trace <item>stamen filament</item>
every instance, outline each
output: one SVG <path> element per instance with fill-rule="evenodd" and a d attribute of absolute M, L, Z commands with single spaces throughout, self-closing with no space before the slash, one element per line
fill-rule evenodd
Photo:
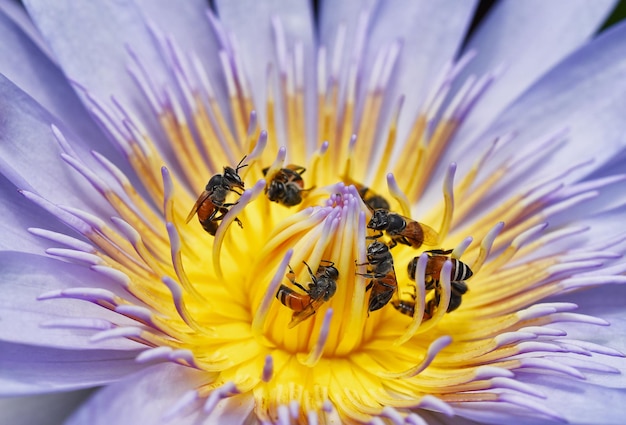
<path fill-rule="evenodd" d="M 486 235 L 481 242 L 479 254 L 472 264 L 471 269 L 474 273 L 475 276 L 482 267 L 485 261 L 488 256 L 492 246 L 496 238 L 503 228 L 505 223 L 499 221 Z"/>
<path fill-rule="evenodd" d="M 348 308 L 351 313 L 348 317 L 346 329 L 359 329 L 364 326 L 365 308 L 365 291 L 366 285 L 364 276 L 359 275 L 355 275 L 355 288 L 350 298 L 351 302 Z M 359 211 L 357 234 L 356 258 L 359 264 L 364 264 L 366 260 L 366 215 L 364 211 Z M 355 332 L 345 332 L 343 338 L 340 339 L 336 350 L 336 354 L 341 355 L 348 352 L 359 343 L 362 337 L 361 333 Z M 363 273 L 365 266 L 361 266 L 359 273 Z"/>
<path fill-rule="evenodd" d="M 473 241 L 473 237 L 467 237 L 456 246 L 453 250 L 451 254 L 451 258 L 458 259 L 460 259 L 463 254 Z"/>
<path fill-rule="evenodd" d="M 399 346 L 409 341 L 412 337 L 416 335 L 422 322 L 424 314 L 426 289 L 425 288 L 425 272 L 429 257 L 427 253 L 422 253 L 417 262 L 415 276 L 415 282 L 416 294 L 414 310 L 412 320 L 405 332 L 393 342 L 394 346 Z"/>
<path fill-rule="evenodd" d="M 221 266 L 221 250 L 227 230 L 235 219 L 238 213 L 242 212 L 246 206 L 257 198 L 264 189 L 266 185 L 266 181 L 262 179 L 258 181 L 251 190 L 244 191 L 236 205 L 232 206 L 223 218 L 216 232 L 212 252 L 212 259 L 216 275 L 219 280 L 223 280 L 223 272 Z"/>
<path fill-rule="evenodd" d="M 191 328 L 196 332 L 202 335 L 211 335 L 210 329 L 197 323 L 188 310 L 183 299 L 183 295 L 180 284 L 168 276 L 160 278 L 170 291 L 177 311 L 181 319 Z"/>
<path fill-rule="evenodd" d="M 332 308 L 329 308 L 325 313 L 323 321 L 316 341 L 313 347 L 307 355 L 305 356 L 298 355 L 298 359 L 303 366 L 314 367 L 318 363 L 321 358 L 327 343 L 330 329 L 330 325 L 333 313 Z"/>
<path fill-rule="evenodd" d="M 383 371 L 376 373 L 378 375 L 384 378 L 391 379 L 405 379 L 413 377 L 419 374 L 427 368 L 438 354 L 442 350 L 452 342 L 452 338 L 446 335 L 438 338 L 429 345 L 427 352 L 421 362 L 415 366 L 403 372 L 395 372 Z"/>
<path fill-rule="evenodd" d="M 393 198 L 398 202 L 400 206 L 400 210 L 403 215 L 407 217 L 411 217 L 411 210 L 410 203 L 407 197 L 401 189 L 392 173 L 387 173 L 387 183 L 389 191 Z"/>
<path fill-rule="evenodd" d="M 276 273 L 268 285 L 263 298 L 253 317 L 251 328 L 252 334 L 256 337 L 261 337 L 263 333 L 264 327 L 272 304 L 276 293 L 284 277 L 292 256 L 294 252 L 293 249 L 288 249 L 285 254 L 277 269 Z"/>
<path fill-rule="evenodd" d="M 439 302 L 432 317 L 418 328 L 417 333 L 422 334 L 434 328 L 447 312 L 450 301 L 451 293 L 451 285 L 450 283 L 452 267 L 452 263 L 450 260 L 446 260 L 440 272 L 440 287 Z M 438 291 L 436 287 L 434 291 Z"/>
<path fill-rule="evenodd" d="M 456 170 L 456 163 L 451 163 L 448 168 L 444 181 L 443 187 L 444 199 L 444 212 L 439 232 L 437 244 L 441 245 L 447 236 L 451 225 L 454 211 L 454 177 Z"/>

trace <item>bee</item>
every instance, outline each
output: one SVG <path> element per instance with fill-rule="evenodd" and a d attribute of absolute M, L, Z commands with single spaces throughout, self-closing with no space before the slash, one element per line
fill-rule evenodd
<path fill-rule="evenodd" d="M 346 183 L 354 186 L 358 192 L 361 198 L 367 207 L 372 211 L 379 209 L 384 209 L 389 210 L 390 206 L 389 202 L 382 196 L 378 194 L 368 187 L 348 177 L 345 177 L 344 180 Z"/>
<path fill-rule="evenodd" d="M 302 192 L 311 189 L 304 189 L 304 182 L 301 175 L 307 170 L 305 168 L 294 164 L 290 164 L 279 170 L 271 176 L 265 189 L 265 193 L 270 201 L 279 203 L 285 206 L 289 207 L 297 205 L 302 202 Z M 262 170 L 264 175 L 266 175 L 270 167 L 268 167 Z"/>
<path fill-rule="evenodd" d="M 399 243 L 418 248 L 423 244 L 430 245 L 436 245 L 438 241 L 439 235 L 435 230 L 428 226 L 385 209 L 375 209 L 367 226 L 371 229 L 379 231 L 379 233 L 368 238 L 374 239 L 382 236 L 383 229 L 391 239 L 389 247 L 393 248 Z"/>
<path fill-rule="evenodd" d="M 378 194 L 372 190 L 368 187 L 358 184 L 354 184 L 361 198 L 368 208 L 373 211 L 379 209 L 389 210 L 390 206 L 389 202 L 382 196 Z"/>
<path fill-rule="evenodd" d="M 292 284 L 301 289 L 305 294 L 298 293 L 285 285 L 280 286 L 275 296 L 283 305 L 294 311 L 291 321 L 287 327 L 292 328 L 303 321 L 315 314 L 322 304 L 330 299 L 336 293 L 336 282 L 339 277 L 339 273 L 333 262 L 323 260 L 318 267 L 317 272 L 314 274 L 308 264 L 304 262 L 311 278 L 311 283 L 308 284 L 308 289 L 295 280 L 295 273 L 289 265 L 289 272 L 286 276 Z"/>
<path fill-rule="evenodd" d="M 413 317 L 415 309 L 415 304 L 416 294 L 414 293 L 416 292 L 410 294 L 412 300 L 400 299 L 394 299 L 391 303 L 396 310 L 403 314 L 408 316 Z M 415 287 L 413 285 L 414 290 L 415 292 Z M 432 313 L 428 316 L 431 317 Z M 427 315 L 429 314 L 424 314 Z"/>
<path fill-rule="evenodd" d="M 228 208 L 238 203 L 225 203 L 228 192 L 233 192 L 239 195 L 243 194 L 236 189 L 244 190 L 244 183 L 237 172 L 248 164 L 242 164 L 246 157 L 245 155 L 234 169 L 228 166 L 224 167 L 224 174 L 217 174 L 211 177 L 187 217 L 185 222 L 188 223 L 197 212 L 199 221 L 205 231 L 214 236 L 219 225 L 218 221 L 222 219 L 227 212 Z M 241 221 L 235 217 L 235 221 L 242 227 Z"/>
<path fill-rule="evenodd" d="M 432 250 L 426 252 L 429 256 L 425 272 L 425 289 L 430 290 L 435 289 L 435 293 L 434 298 L 427 303 L 425 310 L 425 317 L 432 317 L 435 307 L 439 304 L 440 298 L 439 280 L 442 267 L 447 260 L 451 260 L 452 265 L 450 281 L 451 289 L 451 296 L 447 312 L 455 311 L 460 305 L 462 300 L 462 295 L 466 293 L 468 289 L 467 285 L 465 281 L 474 275 L 469 266 L 457 259 L 448 256 L 453 250 Z M 414 257 L 408 264 L 407 269 L 410 278 L 415 279 L 418 257 Z"/>
<path fill-rule="evenodd" d="M 357 266 L 368 265 L 368 269 L 366 273 L 358 273 L 356 274 L 371 279 L 365 290 L 367 291 L 371 289 L 368 305 L 368 313 L 382 308 L 389 302 L 397 290 L 397 281 L 391 253 L 388 246 L 379 241 L 375 241 L 367 246 L 367 263 L 356 263 Z"/>

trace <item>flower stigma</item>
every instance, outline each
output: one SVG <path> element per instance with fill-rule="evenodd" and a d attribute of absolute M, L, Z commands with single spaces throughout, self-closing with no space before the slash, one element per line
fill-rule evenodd
<path fill-rule="evenodd" d="M 457 408 L 475 409 L 508 406 L 532 416 L 561 420 L 560 415 L 542 405 L 543 394 L 513 379 L 515 371 L 525 369 L 583 379 L 580 370 L 554 360 L 577 345 L 547 324 L 570 322 L 606 325 L 605 321 L 571 312 L 576 304 L 540 302 L 546 297 L 593 284 L 583 274 L 600 266 L 599 259 L 610 257 L 609 244 L 590 252 L 571 252 L 555 242 L 580 234 L 581 228 L 546 229 L 550 217 L 593 196 L 593 190 L 566 192 L 555 174 L 481 213 L 485 200 L 542 158 L 535 152 L 513 157 L 488 174 L 482 172 L 497 151 L 516 137 L 502 134 L 456 182 L 456 163 L 442 164 L 444 153 L 463 119 L 497 75 L 470 78 L 455 94 L 450 91 L 455 78 L 474 55 L 465 56 L 445 68 L 414 120 L 408 136 L 400 140 L 397 133 L 404 98 L 392 99 L 388 88 L 400 50 L 398 41 L 382 47 L 367 80 L 357 48 L 345 87 L 339 84 L 337 57 L 342 56 L 342 34 L 340 29 L 332 57 L 324 45 L 317 50 L 315 103 L 305 94 L 303 44 L 286 38 L 279 19 L 273 21 L 279 61 L 267 71 L 266 104 L 255 102 L 235 44 L 212 16 L 211 21 L 222 44 L 220 59 L 228 97 L 220 100 L 195 53 L 182 51 L 175 41 L 152 28 L 176 84 L 159 86 L 131 47 L 129 70 L 151 109 L 151 122 L 145 122 L 115 100 L 103 102 L 81 87 L 97 120 L 127 159 L 135 174 L 129 176 L 105 157 L 94 151 L 95 168 L 89 167 L 55 126 L 53 130 L 67 165 L 88 182 L 112 213 L 102 217 L 68 206 L 56 205 L 25 189 L 22 193 L 82 235 L 84 241 L 42 229 L 29 229 L 34 234 L 64 245 L 46 253 L 90 268 L 113 282 L 109 288 L 75 288 L 42 293 L 40 300 L 60 298 L 91 302 L 118 314 L 120 320 L 99 325 L 91 340 L 130 339 L 143 347 L 138 363 L 171 362 L 202 372 L 202 383 L 193 387 L 166 415 L 170 419 L 199 407 L 208 415 L 228 398 L 251 397 L 248 414 L 267 422 L 368 423 L 379 417 L 398 423 L 419 423 L 420 408 L 452 416 Z M 432 185 L 442 187 L 437 203 L 418 216 L 415 208 Z M 88 320 L 45 322 L 48 327 L 90 328 Z M 548 150 L 567 138 L 565 130 L 548 136 L 544 145 Z M 585 344 L 579 351 L 610 353 L 610 349 Z M 358 29 L 356 46 L 365 42 L 367 25 Z M 621 279 L 599 275 L 594 282 Z"/>

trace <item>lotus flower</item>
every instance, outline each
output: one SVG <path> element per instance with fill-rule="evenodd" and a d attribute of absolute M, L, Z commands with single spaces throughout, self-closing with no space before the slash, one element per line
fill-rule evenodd
<path fill-rule="evenodd" d="M 593 36 L 613 6 L 614 1 L 498 2 L 464 45 L 476 4 L 471 1 L 324 2 L 316 16 L 307 0 L 217 1 L 212 11 L 201 0 L 88 2 L 24 0 L 24 7 L 2 2 L 0 104 L 1 229 L 0 361 L 4 423 L 130 423 L 409 423 L 622 424 L 624 370 L 625 249 L 623 160 L 626 149 L 626 24 Z"/>

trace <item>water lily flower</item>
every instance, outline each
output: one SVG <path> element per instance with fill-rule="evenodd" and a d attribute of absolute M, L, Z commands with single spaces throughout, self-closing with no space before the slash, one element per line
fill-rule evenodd
<path fill-rule="evenodd" d="M 626 149 L 626 24 L 594 35 L 614 5 L 614 1 L 500 1 L 464 44 L 476 1 L 323 1 L 318 14 L 307 0 L 217 0 L 211 10 L 204 1 L 128 0 L 87 2 L 24 0 L 23 4 L 0 2 L 0 135 L 1 207 L 0 388 L 4 419 L 16 424 L 67 420 L 67 424 L 151 423 L 364 423 L 619 424 L 626 399 L 624 317 L 626 187 L 623 160 Z"/>

